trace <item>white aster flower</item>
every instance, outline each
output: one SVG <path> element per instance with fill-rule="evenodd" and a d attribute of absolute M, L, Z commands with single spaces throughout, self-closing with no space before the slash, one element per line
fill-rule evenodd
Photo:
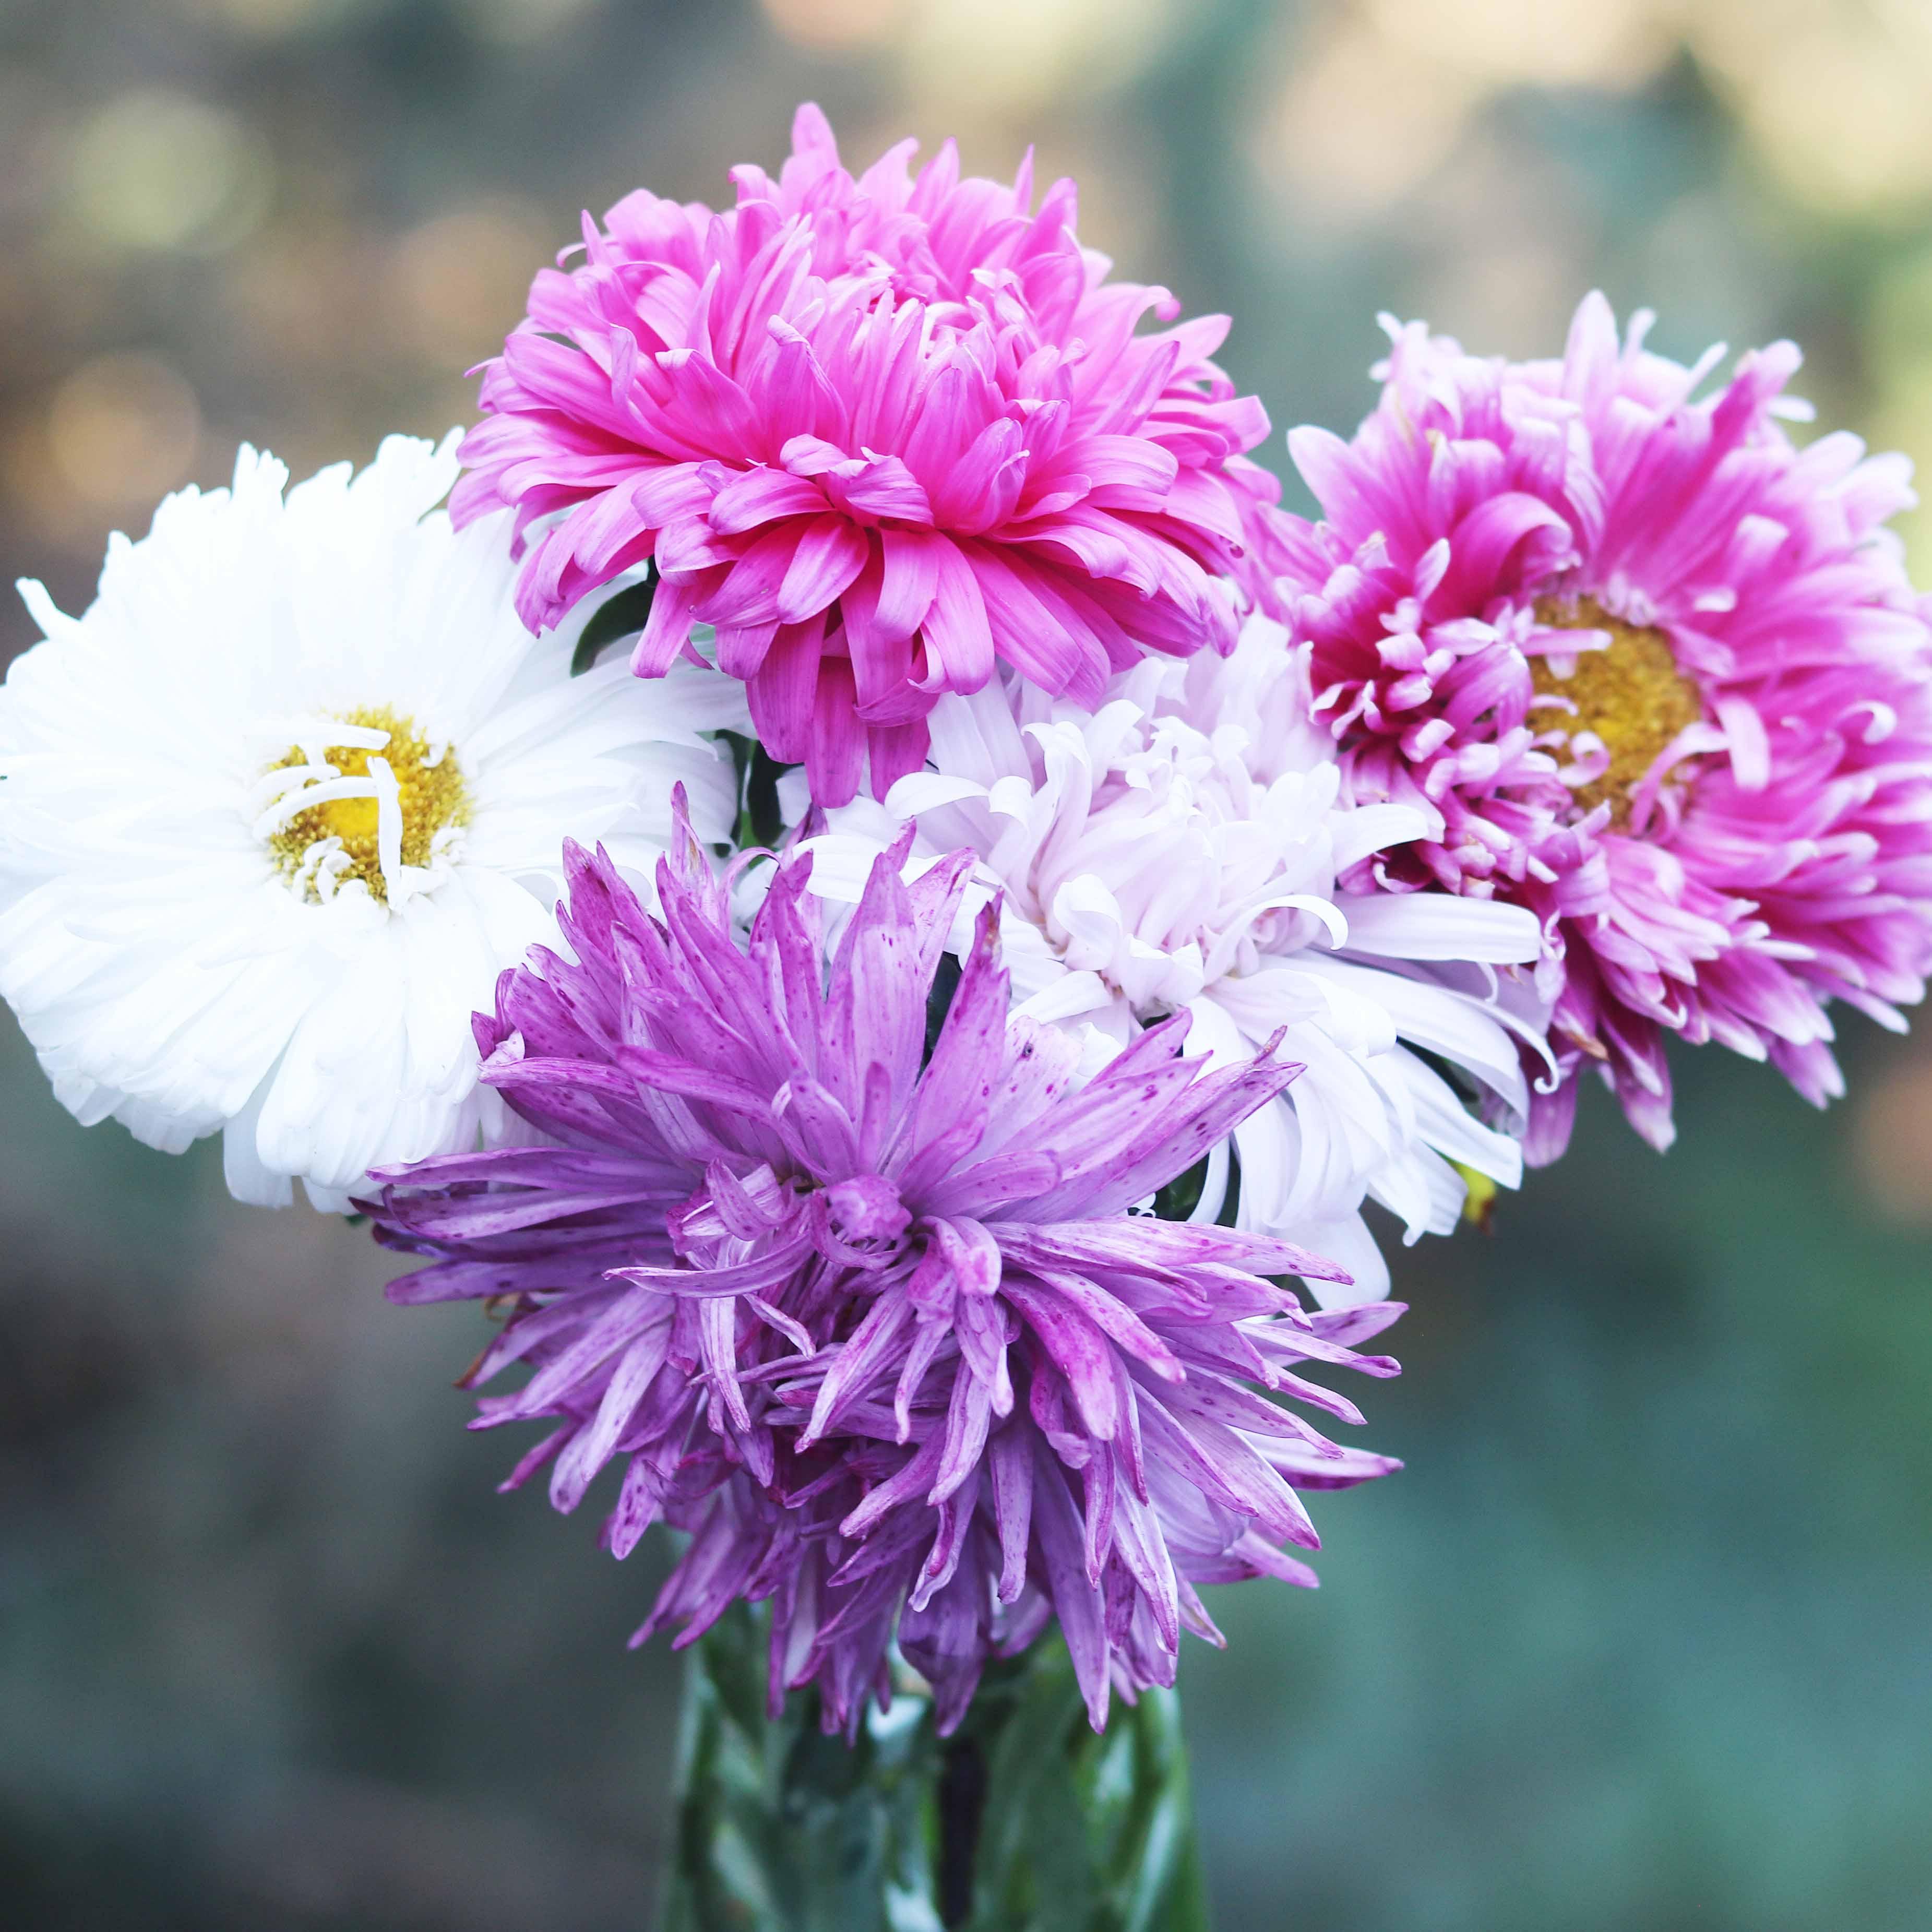
<path fill-rule="evenodd" d="M 982 887 L 1004 892 L 1003 946 L 1019 1009 L 1036 1019 L 1098 1030 L 1109 1053 L 1145 1024 L 1184 1008 L 1192 1015 L 1189 1050 L 1224 1062 L 1250 1058 L 1280 1028 L 1283 1056 L 1306 1067 L 1287 1091 L 1237 1130 L 1239 1225 L 1293 1238 L 1342 1262 L 1356 1277 L 1348 1300 L 1384 1295 L 1389 1276 L 1359 1210 L 1372 1198 L 1402 1218 L 1408 1239 L 1454 1228 L 1467 1191 L 1452 1162 L 1514 1186 L 1522 1174 L 1518 1139 L 1479 1119 L 1430 1058 L 1460 1070 L 1491 1113 L 1520 1128 L 1528 1100 L 1517 1039 L 1539 1048 L 1542 1018 L 1528 977 L 1494 970 L 1538 956 L 1538 926 L 1526 909 L 1441 895 L 1349 894 L 1336 877 L 1373 850 L 1440 831 L 1408 806 L 1344 803 L 1332 740 L 1309 720 L 1306 664 L 1277 626 L 1251 619 L 1231 658 L 1145 662 L 1117 678 L 1092 716 L 1015 682 L 943 699 L 932 714 L 931 769 L 899 781 L 882 806 L 860 800 L 832 814 L 814 848 L 815 886 L 829 898 L 854 898 L 873 856 L 914 822 L 914 862 L 965 846 L 980 854 Z M 1211 1163 L 1197 1218 L 1220 1212 L 1228 1176 L 1225 1147 Z"/>
<path fill-rule="evenodd" d="M 566 835 L 644 869 L 669 835 L 671 788 L 683 782 L 700 836 L 724 836 L 736 802 L 731 766 L 699 733 L 746 724 L 737 681 L 691 668 L 668 683 L 642 683 L 620 664 L 569 675 L 582 618 L 536 639 L 517 617 L 507 519 L 490 518 L 458 535 L 436 505 L 457 476 L 454 436 L 442 446 L 392 437 L 359 476 L 339 465 L 287 491 L 284 466 L 244 446 L 231 490 L 183 490 L 162 503 L 145 540 L 112 539 L 96 602 L 78 620 L 62 615 L 36 582 L 20 587 L 46 638 L 12 665 L 0 701 L 0 981 L 62 1101 L 85 1124 L 115 1116 L 147 1143 L 172 1151 L 222 1128 L 230 1187 L 244 1200 L 283 1204 L 299 1175 L 317 1205 L 342 1208 L 371 1168 L 514 1136 L 500 1097 L 478 1085 L 470 1012 L 490 1004 L 496 975 L 548 937 Z"/>

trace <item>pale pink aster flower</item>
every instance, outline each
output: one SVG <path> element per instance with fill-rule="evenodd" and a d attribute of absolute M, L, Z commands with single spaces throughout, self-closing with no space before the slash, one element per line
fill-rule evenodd
<path fill-rule="evenodd" d="M 1189 1049 L 1220 1065 L 1246 1060 L 1276 1033 L 1304 1072 L 1213 1151 L 1194 1219 L 1227 1217 L 1231 1179 L 1235 1226 L 1302 1240 L 1349 1270 L 1346 1287 L 1317 1286 L 1325 1298 L 1377 1300 L 1389 1290 L 1388 1268 L 1360 1212 L 1368 1198 L 1400 1216 L 1408 1240 L 1457 1225 L 1470 1172 L 1515 1186 L 1531 1096 L 1520 1044 L 1541 1065 L 1540 1011 L 1528 971 L 1541 953 L 1539 922 L 1526 908 L 1446 896 L 1348 891 L 1337 883 L 1374 853 L 1442 833 L 1442 817 L 1424 802 L 1349 805 L 1330 734 L 1311 718 L 1304 651 L 1290 652 L 1280 625 L 1254 616 L 1230 657 L 1146 662 L 1114 680 L 1090 716 L 1011 678 L 943 701 L 932 715 L 931 770 L 899 780 L 882 804 L 862 799 L 835 812 L 812 841 L 814 891 L 856 899 L 877 854 L 916 824 L 915 863 L 970 850 L 975 903 L 998 896 L 1006 958 L 1020 1013 L 1086 1038 L 1104 1058 L 1177 1011 L 1192 1016 Z"/>
<path fill-rule="evenodd" d="M 1424 802 L 1443 814 L 1442 836 L 1403 846 L 1366 868 L 1382 885 L 1501 897 L 1533 907 L 1546 923 L 1556 1004 L 1551 1037 L 1568 1076 L 1594 1064 L 1653 1144 L 1672 1138 L 1666 1034 L 1768 1059 L 1816 1104 L 1842 1091 L 1827 1006 L 1840 999 L 1897 1029 L 1932 959 L 1932 627 L 1885 520 L 1915 501 L 1904 457 L 1866 458 L 1858 438 L 1840 433 L 1796 448 L 1775 418 L 1808 412 L 1781 394 L 1800 358 L 1788 342 L 1744 356 L 1729 383 L 1696 398 L 1721 348 L 1689 368 L 1644 350 L 1645 314 L 1621 344 L 1608 303 L 1594 294 L 1580 307 L 1562 360 L 1512 364 L 1394 322 L 1382 399 L 1351 442 L 1305 428 L 1289 443 L 1327 520 L 1257 513 L 1264 591 L 1310 647 L 1316 712 L 1331 725 L 1357 799 Z M 1532 1122 L 1531 1157 L 1551 1158 L 1567 1142 L 1576 1087 L 1567 1077 Z"/>
<path fill-rule="evenodd" d="M 458 521 L 511 504 L 528 545 L 519 608 L 539 628 L 620 572 L 653 559 L 660 580 L 633 668 L 662 675 L 700 622 L 716 626 L 719 665 L 746 681 L 759 734 L 776 759 L 808 765 L 815 795 L 834 804 L 854 794 L 868 752 L 875 790 L 923 762 L 926 714 L 940 692 L 980 688 L 1002 658 L 1046 689 L 1092 705 L 1108 675 L 1149 650 L 1177 654 L 1232 644 L 1234 620 L 1218 574 L 1240 556 L 1244 516 L 1278 486 L 1240 455 L 1266 435 L 1266 415 L 1208 359 L 1227 333 L 1225 316 L 1137 334 L 1148 313 L 1171 322 L 1179 308 L 1167 290 L 1106 280 L 1109 262 L 1076 241 L 1075 184 L 1058 181 L 1034 211 L 1030 160 L 1012 187 L 962 175 L 950 142 L 914 178 L 906 141 L 856 179 L 841 165 L 830 124 L 808 104 L 778 180 L 751 165 L 734 170 L 739 202 L 724 213 L 636 191 L 585 229 L 582 266 L 538 274 L 527 316 L 483 375 L 481 422 L 461 450 L 470 470 L 452 500 Z"/>
<path fill-rule="evenodd" d="M 1084 1085 L 1063 1036 L 1013 1017 L 989 908 L 930 1048 L 928 1007 L 970 856 L 902 883 L 902 852 L 883 855 L 826 959 L 806 855 L 781 866 L 742 944 L 734 934 L 729 890 L 688 843 L 658 870 L 659 916 L 648 914 L 609 862 L 572 848 L 562 928 L 575 958 L 542 954 L 500 982 L 495 1014 L 478 1018 L 488 1081 L 552 1145 L 436 1160 L 394 1173 L 376 1211 L 380 1239 L 433 1262 L 392 1286 L 398 1301 L 512 1297 L 510 1318 L 473 1379 L 522 1361 L 533 1372 L 518 1392 L 485 1400 L 482 1424 L 554 1420 L 512 1482 L 553 1460 L 552 1499 L 568 1510 L 614 1457 L 628 1463 L 605 1535 L 620 1557 L 660 1518 L 692 1535 L 640 1639 L 668 1624 L 690 1642 L 735 1599 L 772 1600 L 770 1695 L 816 1682 L 828 1730 L 855 1728 L 870 1695 L 888 1701 L 890 1641 L 933 1684 L 942 1731 L 959 1722 L 988 1654 L 1017 1651 L 1058 1616 L 1096 1729 L 1111 1693 L 1172 1682 L 1180 1630 L 1217 1636 L 1195 1586 L 1265 1574 L 1306 1585 L 1312 1574 L 1280 1546 L 1316 1546 L 1298 1489 L 1343 1487 L 1394 1468 L 1389 1460 L 1336 1446 L 1273 1398 L 1286 1394 L 1353 1423 L 1354 1406 L 1300 1372 L 1309 1364 L 1393 1374 L 1393 1362 L 1352 1352 L 1400 1312 L 1390 1304 L 1311 1315 L 1266 1276 L 1334 1272 L 1286 1241 L 1128 1213 L 1295 1076 L 1272 1052 L 1220 1072 L 1181 1056 L 1184 1016 L 1151 1030 Z"/>

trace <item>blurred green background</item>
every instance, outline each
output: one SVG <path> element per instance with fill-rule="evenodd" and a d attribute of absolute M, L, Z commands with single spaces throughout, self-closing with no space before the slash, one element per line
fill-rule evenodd
<path fill-rule="evenodd" d="M 1658 308 L 1667 351 L 1797 336 L 1822 420 L 1932 456 L 1932 8 L 1912 0 L 0 0 L 0 566 L 84 604 L 110 528 L 140 530 L 162 490 L 222 479 L 244 436 L 308 468 L 466 416 L 465 368 L 515 320 L 531 268 L 632 184 L 717 201 L 735 159 L 776 162 L 796 99 L 822 100 L 860 162 L 901 134 L 958 135 L 970 167 L 1007 175 L 1027 142 L 1084 184 L 1082 235 L 1133 275 L 1238 318 L 1225 361 L 1276 419 L 1349 427 L 1366 407 L 1382 307 L 1516 354 L 1550 351 L 1586 288 Z M 1370 1390 L 1370 1440 L 1410 1460 L 1403 1476 L 1324 1503 L 1325 1588 L 1312 1598 L 1262 1583 L 1220 1594 L 1230 1651 L 1192 1650 L 1184 1672 L 1208 1851 L 1226 1932 L 1903 1932 L 1932 1924 L 1932 1052 L 1852 1028 L 1850 1103 L 1814 1116 L 1767 1073 L 1710 1051 L 1680 1059 L 1682 1147 L 1654 1157 L 1591 1094 L 1573 1154 L 1475 1232 L 1400 1257 L 1405 1379 Z M 674 1736 L 675 1661 L 623 1651 L 661 1561 L 601 1557 L 592 1520 L 491 1493 L 511 1447 L 468 1433 L 452 1381 L 480 1340 L 480 1315 L 388 1310 L 380 1258 L 354 1229 L 229 1202 L 213 1158 L 172 1162 L 60 1112 L 7 1022 L 0 1123 L 0 1922 L 24 1928 L 247 1928 L 247 1932 L 614 1932 L 648 1924 Z M 0 616 L 8 653 L 33 634 L 17 607 Z"/>

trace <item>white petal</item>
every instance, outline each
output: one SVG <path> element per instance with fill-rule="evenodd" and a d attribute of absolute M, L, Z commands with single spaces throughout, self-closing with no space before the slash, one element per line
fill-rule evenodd
<path fill-rule="evenodd" d="M 1383 803 L 1360 806 L 1333 815 L 1333 865 L 1337 872 L 1345 872 L 1358 860 L 1385 848 L 1431 836 L 1440 825 L 1439 816 L 1434 827 L 1423 812 L 1406 805 Z"/>
<path fill-rule="evenodd" d="M 261 1157 L 257 1139 L 261 1109 L 268 1088 L 266 1079 L 245 1108 L 228 1122 L 224 1132 L 224 1177 L 232 1196 L 246 1204 L 278 1208 L 292 1203 L 292 1186 L 288 1175 L 269 1166 Z"/>
<path fill-rule="evenodd" d="M 812 892 L 842 904 L 857 904 L 874 862 L 885 844 L 865 837 L 828 833 L 803 842 L 800 849 L 811 854 L 812 868 L 809 883 Z"/>
<path fill-rule="evenodd" d="M 1527 1086 L 1514 1038 L 1478 1000 L 1441 986 L 1352 960 L 1333 958 L 1310 952 L 1298 956 L 1298 968 L 1312 981 L 1350 991 L 1383 1012 L 1401 1037 L 1469 1071 L 1500 1095 L 1520 1114 L 1527 1110 Z"/>
<path fill-rule="evenodd" d="M 1504 1186 L 1520 1186 L 1522 1170 L 1522 1150 L 1518 1142 L 1490 1128 L 1472 1116 L 1442 1077 L 1412 1054 L 1402 1051 L 1391 1057 L 1413 1096 L 1419 1132 L 1428 1144 L 1448 1159 L 1484 1173 Z"/>
<path fill-rule="evenodd" d="M 1387 1262 L 1361 1214 L 1358 1213 L 1304 1222 L 1292 1232 L 1292 1238 L 1313 1252 L 1341 1265 L 1354 1279 L 1346 1285 L 1313 1279 L 1306 1283 L 1322 1306 L 1330 1308 L 1352 1307 L 1388 1299 L 1391 1284 Z"/>
<path fill-rule="evenodd" d="M 1347 950 L 1352 953 L 1414 959 L 1526 962 L 1537 958 L 1541 950 L 1541 930 L 1535 915 L 1527 908 L 1445 894 L 1416 892 L 1341 896 L 1337 901 L 1348 922 Z"/>
<path fill-rule="evenodd" d="M 339 464 L 289 490 L 283 466 L 244 447 L 229 490 L 178 492 L 161 503 L 147 538 L 111 541 L 97 599 L 80 619 L 64 617 L 35 586 L 22 591 L 48 638 L 15 662 L 0 705 L 0 980 L 64 1104 L 88 1120 L 113 1116 L 164 1148 L 225 1128 L 225 1165 L 236 1191 L 253 1200 L 286 1200 L 292 1175 L 337 1207 L 369 1166 L 522 1130 L 477 1084 L 470 1016 L 535 939 L 556 936 L 550 910 L 566 836 L 605 842 L 621 864 L 647 871 L 683 784 L 700 838 L 723 837 L 736 817 L 735 778 L 704 734 L 748 725 L 740 682 L 686 667 L 648 686 L 615 665 L 572 680 L 568 662 L 586 615 L 536 638 L 516 616 L 508 517 L 490 516 L 459 533 L 436 507 L 457 474 L 454 440 L 389 439 L 360 474 Z M 383 826 L 388 904 L 352 880 L 325 902 L 297 895 L 256 823 L 274 794 L 262 776 L 299 743 L 319 757 L 329 721 L 386 709 L 448 748 L 470 795 L 471 815 L 421 864 L 409 863 L 400 791 Z"/>
<path fill-rule="evenodd" d="M 934 772 L 916 772 L 898 779 L 889 790 L 885 802 L 885 811 L 902 820 L 946 805 L 968 800 L 984 800 L 987 796 L 987 788 L 965 778 Z"/>
<path fill-rule="evenodd" d="M 1096 1014 L 1120 1003 L 1099 975 L 1085 972 L 1068 972 L 1063 970 L 1049 985 L 1015 1008 L 1016 1012 L 1042 1024 Z"/>

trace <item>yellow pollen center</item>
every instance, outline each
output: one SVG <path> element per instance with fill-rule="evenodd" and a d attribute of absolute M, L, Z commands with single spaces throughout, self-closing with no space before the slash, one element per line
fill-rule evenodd
<path fill-rule="evenodd" d="M 467 823 L 470 802 L 460 765 L 448 748 L 425 737 L 412 718 L 400 716 L 387 706 L 360 707 L 338 715 L 343 724 L 390 734 L 380 749 L 329 745 L 322 755 L 340 780 L 371 780 L 370 759 L 386 761 L 395 781 L 401 822 L 400 863 L 411 868 L 428 866 L 439 832 Z M 312 901 L 321 898 L 312 852 L 318 842 L 339 839 L 343 859 L 331 866 L 337 887 L 359 878 L 376 899 L 386 902 L 389 893 L 380 855 L 382 805 L 372 784 L 369 795 L 329 798 L 293 814 L 268 837 L 278 871 L 307 886 L 304 896 Z M 292 746 L 268 770 L 306 766 L 310 760 L 302 748 Z M 310 783 L 328 782 L 320 774 Z"/>
<path fill-rule="evenodd" d="M 1608 752 L 1609 765 L 1596 779 L 1572 788 L 1580 814 L 1610 801 L 1612 824 L 1621 827 L 1630 819 L 1631 792 L 1681 731 L 1703 718 L 1698 688 L 1681 672 L 1666 637 L 1654 628 L 1631 626 L 1606 612 L 1594 598 L 1538 598 L 1534 612 L 1539 623 L 1548 628 L 1606 632 L 1612 640 L 1607 648 L 1580 650 L 1568 676 L 1559 675 L 1550 658 L 1530 659 L 1532 684 L 1539 697 L 1566 698 L 1574 710 L 1548 704 L 1533 709 L 1532 723 L 1569 736 L 1594 732 Z"/>

